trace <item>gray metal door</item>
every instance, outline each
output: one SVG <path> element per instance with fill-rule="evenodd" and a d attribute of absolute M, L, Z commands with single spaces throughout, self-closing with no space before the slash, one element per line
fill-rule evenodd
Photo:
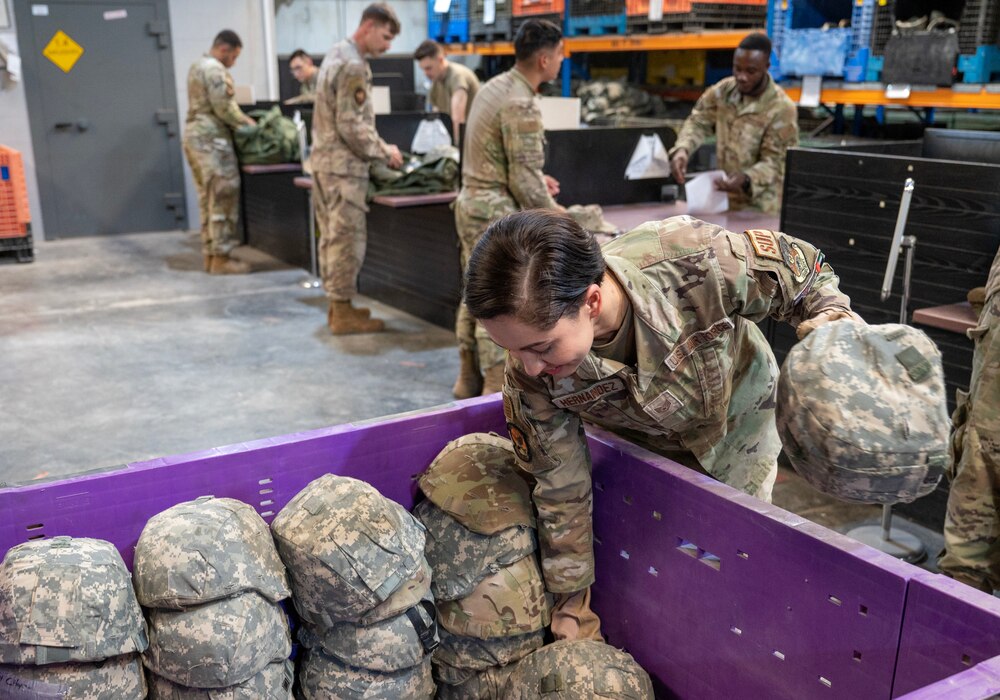
<path fill-rule="evenodd" d="M 42 2 L 14 0 L 46 239 L 184 228 L 185 211 L 183 173 L 166 0 L 128 0 L 116 3 L 75 0 Z"/>

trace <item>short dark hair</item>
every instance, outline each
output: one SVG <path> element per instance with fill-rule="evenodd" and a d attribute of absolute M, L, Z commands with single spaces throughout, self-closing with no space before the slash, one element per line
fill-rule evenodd
<path fill-rule="evenodd" d="M 558 211 L 538 209 L 514 213 L 500 219 L 489 226 L 470 255 L 464 282 L 465 300 L 471 316 L 481 320 L 509 316 L 540 330 L 549 330 L 563 317 L 578 310 L 584 302 L 589 285 L 602 283 L 606 266 L 600 247 L 592 234 L 581 227 L 572 217 Z"/>
<path fill-rule="evenodd" d="M 242 42 L 239 36 L 233 31 L 228 29 L 224 29 L 217 34 L 213 41 L 213 47 L 214 47 L 224 44 L 232 48 L 242 48 Z"/>
<path fill-rule="evenodd" d="M 515 61 L 524 61 L 530 59 L 540 50 L 554 48 L 563 38 L 561 28 L 551 21 L 533 18 L 526 21 L 519 27 L 514 39 Z"/>
<path fill-rule="evenodd" d="M 290 55 L 289 59 L 289 63 L 294 60 L 299 58 L 303 59 L 307 59 L 312 63 L 312 56 L 302 49 L 297 49 Z"/>
<path fill-rule="evenodd" d="M 437 42 L 431 39 L 426 39 L 418 46 L 414 54 L 414 59 L 419 61 L 425 58 L 435 58 L 443 52 L 442 46 Z"/>
<path fill-rule="evenodd" d="M 769 57 L 772 49 L 772 44 L 767 34 L 756 32 L 747 35 L 742 39 L 738 45 L 738 49 L 749 51 L 760 51 Z"/>
<path fill-rule="evenodd" d="M 389 5 L 381 2 L 377 2 L 369 5 L 362 13 L 360 22 L 363 23 L 369 19 L 380 25 L 388 25 L 390 31 L 394 36 L 399 34 L 401 30 L 401 26 L 398 17 Z"/>

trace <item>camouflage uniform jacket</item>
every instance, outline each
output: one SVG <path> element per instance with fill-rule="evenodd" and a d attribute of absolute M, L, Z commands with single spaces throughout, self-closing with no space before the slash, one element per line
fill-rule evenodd
<path fill-rule="evenodd" d="M 187 81 L 189 105 L 186 120 L 186 133 L 192 136 L 208 138 L 231 138 L 230 131 L 245 124 L 245 115 L 237 104 L 234 97 L 235 92 L 232 78 L 227 69 L 216 58 L 206 55 L 197 60 L 190 68 Z"/>
<path fill-rule="evenodd" d="M 581 419 L 586 419 L 660 452 L 680 452 L 719 480 L 753 495 L 774 472 L 780 445 L 774 421 L 774 394 L 778 369 L 772 351 L 756 323 L 770 316 L 796 325 L 826 310 L 850 310 L 849 300 L 837 287 L 838 279 L 817 248 L 782 233 L 759 230 L 736 234 L 684 215 L 657 222 L 647 222 L 603 248 L 608 272 L 619 282 L 630 303 L 637 361 L 634 367 L 589 354 L 574 374 L 562 379 L 528 376 L 520 363 L 508 355 L 503 405 L 519 463 L 538 480 L 532 497 L 537 508 L 542 561 L 548 589 L 554 592 L 581 590 L 593 580 L 590 461 Z"/>
<path fill-rule="evenodd" d="M 313 119 L 313 135 L 310 162 L 313 171 L 348 176 L 367 178 L 371 160 L 388 160 L 390 146 L 378 136 L 375 126 L 375 116 L 371 98 L 372 76 L 369 64 L 359 52 L 355 43 L 349 39 L 337 43 L 325 57 L 319 70 Z"/>
<path fill-rule="evenodd" d="M 548 194 L 543 177 L 545 139 L 540 110 L 535 101 L 535 89 L 522 74 L 515 68 L 489 80 L 479 91 L 474 101 L 467 121 L 462 170 L 463 187 L 456 205 L 465 209 L 468 216 L 487 222 L 518 209 L 556 208 L 555 200 Z"/>
<path fill-rule="evenodd" d="M 742 96 L 733 77 L 725 78 L 702 94 L 682 128 L 671 154 L 682 148 L 691 155 L 713 131 L 716 136 L 718 166 L 728 174 L 743 172 L 751 179 L 751 197 L 741 193 L 729 193 L 730 207 L 734 209 L 753 207 L 769 213 L 779 213 L 787 149 L 798 144 L 798 130 L 796 106 L 768 75 L 768 84 L 761 95 L 755 98 Z"/>

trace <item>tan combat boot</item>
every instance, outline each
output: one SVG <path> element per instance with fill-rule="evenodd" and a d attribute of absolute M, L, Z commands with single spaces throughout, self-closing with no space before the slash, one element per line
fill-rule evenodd
<path fill-rule="evenodd" d="M 478 353 L 472 349 L 460 349 L 460 367 L 458 377 L 453 388 L 453 395 L 458 399 L 465 399 L 481 395 L 483 387 L 483 378 L 479 368 Z"/>
<path fill-rule="evenodd" d="M 379 319 L 368 318 L 367 314 L 360 310 L 354 309 L 349 301 L 331 301 L 328 312 L 328 327 L 333 335 L 340 335 L 378 332 L 384 330 L 384 322 Z"/>
<path fill-rule="evenodd" d="M 236 274 L 248 274 L 251 270 L 249 264 L 226 255 L 212 255 L 210 262 L 206 260 L 207 271 L 211 274 L 217 275 Z"/>
<path fill-rule="evenodd" d="M 486 369 L 484 373 L 484 377 L 482 393 L 483 396 L 502 391 L 504 381 L 504 377 L 505 363 L 498 363 Z"/>

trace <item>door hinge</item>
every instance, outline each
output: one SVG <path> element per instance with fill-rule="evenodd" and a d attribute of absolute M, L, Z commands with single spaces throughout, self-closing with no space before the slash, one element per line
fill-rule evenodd
<path fill-rule="evenodd" d="M 165 20 L 155 20 L 147 22 L 146 27 L 147 33 L 152 36 L 156 36 L 158 40 L 158 45 L 160 49 L 170 48 L 169 37 L 168 22 Z"/>
<path fill-rule="evenodd" d="M 177 135 L 177 115 L 175 110 L 167 108 L 161 108 L 156 110 L 156 117 L 157 123 L 166 127 L 168 137 L 173 137 Z"/>
<path fill-rule="evenodd" d="M 166 208 L 173 210 L 177 221 L 183 221 L 186 217 L 184 205 L 184 196 L 182 193 L 172 192 L 168 192 L 164 194 L 164 200 Z"/>

